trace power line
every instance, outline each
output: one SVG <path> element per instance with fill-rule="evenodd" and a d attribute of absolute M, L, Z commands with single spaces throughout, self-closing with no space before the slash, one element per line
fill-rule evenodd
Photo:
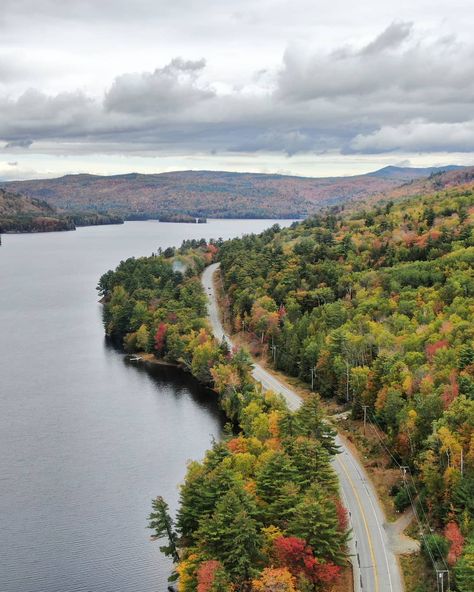
<path fill-rule="evenodd" d="M 446 562 L 435 538 L 434 537 L 433 541 L 436 547 L 440 558 L 446 570 L 449 571 Z M 433 529 L 431 527 L 427 515 L 425 511 L 422 503 L 420 503 L 420 507 L 423 514 L 423 517 L 427 527 L 431 533 Z M 412 484 L 412 485 L 418 498 L 421 496 L 418 491 L 413 477 L 410 470 L 409 474 Z"/>
<path fill-rule="evenodd" d="M 414 515 L 419 527 L 421 536 L 436 574 L 437 582 L 439 586 L 439 574 L 441 573 L 443 589 L 444 589 L 444 573 L 448 573 L 448 591 L 449 589 L 449 571 L 445 560 L 435 537 L 431 539 L 437 549 L 438 555 L 446 570 L 439 570 L 431 549 L 431 545 L 427 543 L 427 541 L 424 529 L 428 529 L 429 533 L 433 532 L 426 514 L 422 503 L 420 502 L 419 506 L 423 514 L 423 520 L 425 524 L 420 520 L 415 501 L 410 490 L 410 485 L 406 479 L 407 470 L 417 498 L 421 497 L 417 489 L 413 476 L 409 467 L 401 465 L 386 445 L 375 425 L 376 423 L 381 432 L 383 431 L 379 423 L 372 413 L 372 419 L 369 420 L 374 432 L 383 448 L 397 466 L 402 472 L 404 484 L 407 492 Z M 368 408 L 357 401 L 353 401 L 357 404 L 364 410 L 364 419 L 366 419 Z"/>
<path fill-rule="evenodd" d="M 393 460 L 398 467 L 402 470 L 405 476 L 407 469 L 411 480 L 411 482 L 417 498 L 420 498 L 420 494 L 416 486 L 413 476 L 409 467 L 402 467 L 391 452 L 386 446 L 377 430 L 372 423 L 372 427 L 383 447 Z M 424 526 L 419 519 L 417 511 L 409 489 L 410 486 L 404 478 L 404 483 L 416 518 L 420 528 L 427 549 L 429 550 L 429 547 L 426 542 L 423 531 Z M 422 503 L 420 503 L 420 507 L 423 514 L 423 518 L 427 528 L 431 534 L 433 530 L 430 525 L 430 524 Z M 433 541 L 436 547 L 439 557 L 447 571 L 448 567 L 445 561 L 435 537 Z M 374 421 L 376 421 L 375 417 L 373 416 Z M 380 426 L 377 421 L 377 425 Z"/>

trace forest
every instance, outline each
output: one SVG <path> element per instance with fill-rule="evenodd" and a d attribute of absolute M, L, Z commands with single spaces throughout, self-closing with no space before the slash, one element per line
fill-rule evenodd
<path fill-rule="evenodd" d="M 386 433 L 388 450 L 395 466 L 407 467 L 410 487 L 394 491 L 396 508 L 402 510 L 414 500 L 420 516 L 425 517 L 437 532 L 424 536 L 421 544 L 428 561 L 444 562 L 452 569 L 459 592 L 474 590 L 474 192 L 472 184 L 417 197 L 397 204 L 389 202 L 370 211 L 341 216 L 329 215 L 311 218 L 289 229 L 272 228 L 259 235 L 225 242 L 218 252 L 235 332 L 249 332 L 277 369 L 304 381 L 324 398 L 335 397 L 352 409 L 353 417 L 361 417 L 365 405 L 370 419 Z"/>
<path fill-rule="evenodd" d="M 119 216 L 106 213 L 88 212 L 61 212 L 43 200 L 29 197 L 25 195 L 16 193 L 0 188 L 0 233 L 21 233 L 75 230 L 77 226 L 83 226 L 109 224 L 122 224 L 124 219 Z"/>
<path fill-rule="evenodd" d="M 104 300 L 104 322 L 107 335 L 127 351 L 153 352 L 155 356 L 181 365 L 202 383 L 209 386 L 229 420 L 224 440 L 214 443 L 202 462 L 191 462 L 181 489 L 177 519 L 170 517 L 166 501 L 159 497 L 154 500 L 150 523 L 154 538 L 165 539 L 160 549 L 174 560 L 181 592 L 195 592 L 243 590 L 294 592 L 298 590 L 329 590 L 346 572 L 347 514 L 339 498 L 337 479 L 329 463 L 336 450 L 332 430 L 324 421 L 318 396 L 311 397 L 296 413 L 289 412 L 283 400 L 269 392 L 263 393 L 250 376 L 251 362 L 245 350 L 230 351 L 225 343 L 218 343 L 209 332 L 206 318 L 205 299 L 199 277 L 200 270 L 218 254 L 218 244 L 189 241 L 178 251 L 171 249 L 158 256 L 127 260 L 101 277 L 98 288 Z"/>
<path fill-rule="evenodd" d="M 181 491 L 181 504 L 176 520 L 169 516 L 165 500 L 156 498 L 150 524 L 157 537 L 167 537 L 163 550 L 175 559 L 183 591 L 228 590 L 322 590 L 336 582 L 344 565 L 347 522 L 329 461 L 335 450 L 327 426 L 322 422 L 321 399 L 337 399 L 360 418 L 365 405 L 369 418 L 384 434 L 386 447 L 394 466 L 405 467 L 406 483 L 391 491 L 398 512 L 411 505 L 429 528 L 420 541 L 427 564 L 449 566 L 453 585 L 460 592 L 471 592 L 474 582 L 474 195 L 473 184 L 448 188 L 396 203 L 389 201 L 370 210 L 314 216 L 285 230 L 276 225 L 260 234 L 222 242 L 186 241 L 180 249 L 167 249 L 155 257 L 127 260 L 101 278 L 98 288 L 104 299 L 104 323 L 108 336 L 128 351 L 145 351 L 179 364 L 213 389 L 230 421 L 227 438 L 213 446 L 202 463 L 192 463 Z M 229 352 L 225 344 L 214 341 L 205 318 L 205 297 L 198 277 L 205 265 L 219 259 L 233 330 L 248 335 L 275 368 L 306 382 L 314 393 L 299 412 L 291 415 L 277 396 L 262 393 L 249 378 L 250 361 L 244 350 Z"/>

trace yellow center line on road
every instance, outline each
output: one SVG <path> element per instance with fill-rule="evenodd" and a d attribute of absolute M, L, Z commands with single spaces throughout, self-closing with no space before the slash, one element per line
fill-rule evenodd
<path fill-rule="evenodd" d="M 336 460 L 340 465 L 346 476 L 355 495 L 357 503 L 359 507 L 362 517 L 367 536 L 368 543 L 371 557 L 374 569 L 375 589 L 376 592 L 379 592 L 379 584 L 377 566 L 372 542 L 366 518 L 360 498 L 356 489 L 354 483 L 349 474 L 342 460 L 338 457 L 336 457 Z"/>

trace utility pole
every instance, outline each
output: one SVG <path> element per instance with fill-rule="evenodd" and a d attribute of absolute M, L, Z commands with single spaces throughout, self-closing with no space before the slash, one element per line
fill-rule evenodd
<path fill-rule="evenodd" d="M 368 406 L 367 405 L 363 405 L 364 418 L 363 419 L 363 432 L 365 436 L 366 434 L 366 430 L 367 414 L 367 410 Z"/>
<path fill-rule="evenodd" d="M 314 391 L 314 386 L 315 370 L 316 370 L 313 366 L 310 370 L 311 374 L 311 390 Z"/>
<path fill-rule="evenodd" d="M 406 482 L 406 476 L 409 469 L 409 467 L 407 466 L 401 466 L 400 469 L 402 473 L 402 477 L 404 482 Z"/>
<path fill-rule="evenodd" d="M 276 368 L 276 360 L 277 346 L 275 345 L 271 345 L 272 356 L 274 365 Z"/>
<path fill-rule="evenodd" d="M 346 360 L 346 402 L 349 402 L 349 363 L 347 359 Z"/>
<path fill-rule="evenodd" d="M 447 570 L 438 570 L 437 568 L 436 572 L 437 586 L 437 591 L 440 592 L 448 592 L 450 589 L 449 575 L 449 571 Z M 447 586 L 445 589 L 445 582 L 446 581 Z"/>

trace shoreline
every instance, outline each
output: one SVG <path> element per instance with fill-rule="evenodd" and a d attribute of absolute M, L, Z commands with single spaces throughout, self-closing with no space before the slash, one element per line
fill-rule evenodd
<path fill-rule="evenodd" d="M 125 354 L 128 356 L 133 355 L 131 356 L 136 356 L 142 359 L 137 361 L 145 362 L 146 364 L 155 365 L 159 366 L 166 367 L 178 368 L 188 373 L 190 373 L 183 364 L 179 364 L 174 362 L 170 362 L 165 360 L 161 358 L 157 358 L 151 353 L 141 352 L 137 352 L 132 354 Z"/>

